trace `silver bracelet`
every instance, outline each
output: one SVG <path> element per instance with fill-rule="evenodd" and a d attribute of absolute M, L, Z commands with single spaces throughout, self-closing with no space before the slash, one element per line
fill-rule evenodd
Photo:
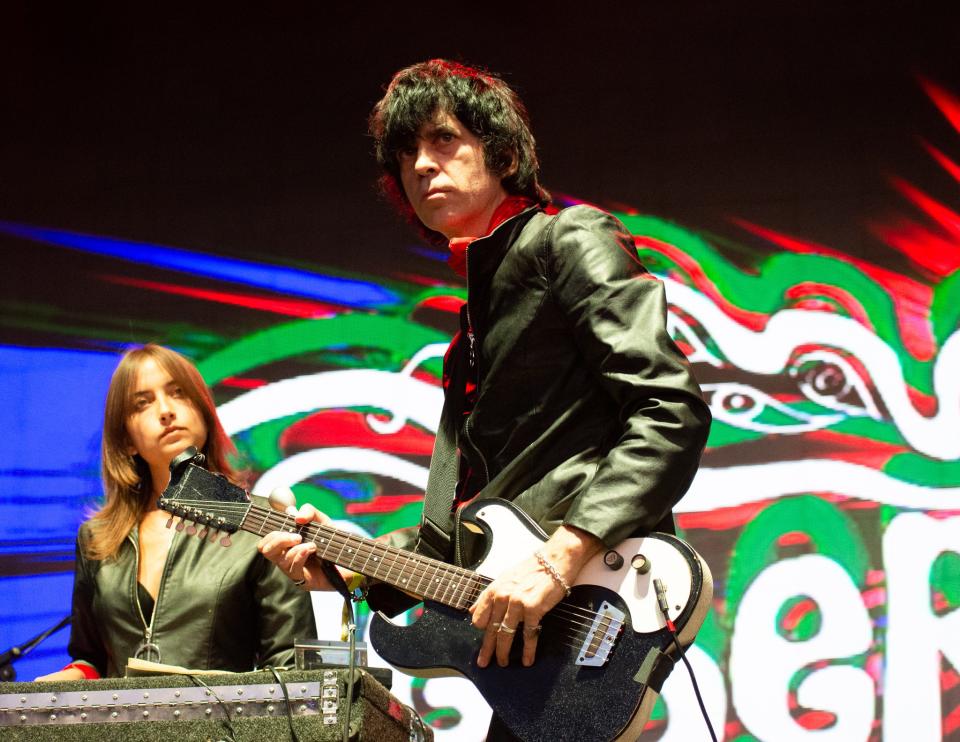
<path fill-rule="evenodd" d="M 534 555 L 541 566 L 547 571 L 550 576 L 565 592 L 566 597 L 571 596 L 571 589 L 555 567 L 546 558 L 540 551 L 536 551 Z"/>

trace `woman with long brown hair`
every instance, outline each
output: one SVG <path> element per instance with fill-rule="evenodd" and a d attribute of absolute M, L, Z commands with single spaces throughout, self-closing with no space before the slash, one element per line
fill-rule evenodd
<path fill-rule="evenodd" d="M 77 543 L 77 561 L 73 600 L 73 620 L 68 650 L 73 660 L 66 668 L 37 680 L 81 679 L 123 675 L 130 657 L 192 668 L 243 671 L 269 665 L 281 666 L 292 662 L 294 638 L 315 638 L 315 627 L 309 595 L 294 586 L 255 550 L 256 539 L 248 533 L 235 534 L 230 550 L 165 526 L 170 516 L 156 508 L 157 499 L 169 482 L 169 462 L 191 445 L 205 454 L 207 468 L 239 484 L 239 478 L 228 457 L 236 451 L 218 419 L 210 392 L 195 366 L 177 351 L 151 344 L 126 352 L 114 373 L 107 394 L 102 445 L 102 465 L 105 493 L 104 504 L 81 526 Z"/>

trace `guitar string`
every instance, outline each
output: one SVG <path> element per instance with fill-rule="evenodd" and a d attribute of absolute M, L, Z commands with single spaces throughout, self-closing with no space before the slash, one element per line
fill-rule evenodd
<path fill-rule="evenodd" d="M 604 648 L 603 638 L 613 629 L 615 635 L 620 632 L 621 626 L 618 620 L 605 617 L 600 619 L 596 625 L 589 626 L 586 631 L 578 630 L 578 625 L 570 621 L 564 622 L 558 614 L 559 605 L 545 616 L 542 622 L 549 631 L 545 634 L 541 634 L 541 641 L 549 639 L 549 645 L 556 645 L 565 646 L 579 653 L 585 651 L 592 656 L 599 654 Z M 204 537 L 205 525 L 199 532 L 191 525 L 195 534 L 200 537 Z M 460 605 L 454 605 L 455 609 L 466 610 Z M 579 626 L 588 626 L 581 622 Z M 219 533 L 214 527 L 213 532 Z M 429 595 L 424 597 L 431 599 Z M 606 660 L 605 655 L 601 659 Z"/>
<path fill-rule="evenodd" d="M 388 582 L 394 566 L 404 573 L 404 566 L 399 560 L 407 561 L 407 573 L 412 573 L 417 581 L 408 581 L 404 586 L 416 592 L 428 592 L 421 587 L 428 571 L 432 566 L 435 580 L 441 569 L 448 577 L 452 575 L 462 581 L 480 583 L 480 587 L 460 587 L 460 598 L 452 604 L 456 609 L 465 610 L 463 599 L 468 593 L 472 603 L 490 580 L 482 575 L 418 555 L 405 556 L 401 550 L 374 542 L 368 539 L 327 526 L 308 524 L 300 530 L 310 530 L 316 534 L 325 533 L 331 547 L 340 546 L 338 557 L 342 557 L 344 550 L 350 547 L 355 554 L 359 550 L 350 546 L 351 539 L 356 539 L 358 547 L 367 547 L 365 564 L 369 563 L 372 556 L 379 550 L 382 556 L 392 557 L 392 561 L 381 559 L 381 565 L 385 564 Z M 619 633 L 623 622 L 574 606 L 565 605 L 562 601 L 548 615 L 557 618 L 562 614 L 573 618 L 567 619 L 570 628 L 586 628 L 586 634 L 575 634 L 579 642 L 602 627 L 605 632 L 612 629 Z M 297 530 L 295 522 L 291 516 L 242 503 L 223 503 L 216 503 L 217 508 L 239 514 L 259 516 L 258 531 L 262 536 L 264 526 L 270 525 L 270 530 Z M 427 594 L 423 597 L 452 603 L 445 598 L 447 589 L 440 593 Z M 195 507 L 190 509 L 195 516 L 211 518 L 210 514 Z M 409 569 L 410 562 L 427 564 L 421 569 Z M 588 618 L 588 622 L 578 621 L 577 618 Z"/>
<path fill-rule="evenodd" d="M 472 604 L 491 580 L 474 572 L 418 555 L 407 556 L 400 550 L 326 525 L 308 524 L 300 531 L 311 531 L 310 538 L 315 541 L 315 536 L 323 535 L 329 544 L 323 550 L 340 547 L 337 557 L 342 557 L 345 549 L 353 552 L 353 560 L 363 557 L 362 549 L 367 548 L 364 568 L 379 551 L 380 565 L 385 566 L 387 580 L 391 582 L 390 573 L 395 567 L 414 576 L 402 586 L 424 597 L 446 603 L 462 611 Z M 619 632 L 623 626 L 620 620 L 561 602 L 544 617 L 566 618 L 568 628 L 574 629 L 573 637 L 579 642 L 599 630 Z M 263 536 L 263 527 L 270 525 L 269 530 L 298 530 L 293 516 L 242 503 L 217 502 L 216 507 L 222 511 L 231 511 L 234 515 L 242 514 L 259 516 L 257 533 Z M 447 600 L 448 587 L 437 593 L 430 579 L 440 582 L 439 574 L 442 570 L 448 581 L 455 579 L 462 583 L 453 589 L 454 601 Z M 199 508 L 188 508 L 196 515 L 210 517 Z M 421 567 L 410 568 L 410 562 L 425 564 Z M 435 573 L 431 578 L 426 578 L 431 567 Z M 576 632 L 577 628 L 586 629 L 586 634 Z M 214 523 L 199 532 L 210 528 L 217 529 Z M 400 560 L 407 561 L 406 571 Z M 423 587 L 425 578 L 430 591 Z M 470 600 L 464 605 L 463 601 L 468 595 Z M 351 546 L 351 539 L 356 540 L 356 546 Z"/>
<path fill-rule="evenodd" d="M 469 593 L 469 603 L 455 606 L 463 610 L 475 601 L 477 597 L 492 580 L 477 573 L 419 555 L 406 556 L 401 550 L 327 526 L 308 523 L 302 530 L 313 532 L 309 536 L 324 534 L 332 547 L 340 546 L 339 558 L 349 546 L 356 553 L 359 548 L 367 547 L 365 566 L 377 549 L 393 558 L 393 563 L 387 566 L 387 580 L 394 566 L 415 575 L 416 580 L 411 580 L 403 585 L 420 594 L 429 569 L 434 569 L 434 579 L 441 570 L 449 576 L 454 576 L 462 582 L 475 583 L 461 590 L 461 600 Z M 561 603 L 552 611 L 569 616 L 571 624 L 578 625 L 592 631 L 598 619 L 606 625 L 620 629 L 620 622 L 606 617 L 599 618 L 599 613 Z M 291 516 L 258 508 L 259 513 L 266 513 L 265 521 L 272 521 L 271 526 L 280 518 L 286 528 L 297 528 Z M 423 568 L 410 568 L 410 562 L 425 564 Z M 573 617 L 587 619 L 587 622 L 575 621 Z M 351 539 L 357 540 L 356 546 L 351 546 Z M 425 597 L 436 599 L 437 593 Z M 407 561 L 406 568 L 399 560 Z M 442 603 L 445 591 L 439 596 Z"/>

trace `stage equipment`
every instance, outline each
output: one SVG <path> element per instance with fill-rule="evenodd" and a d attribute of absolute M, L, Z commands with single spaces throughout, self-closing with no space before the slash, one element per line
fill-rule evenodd
<path fill-rule="evenodd" d="M 0 683 L 0 738 L 12 742 L 103 742 L 110 739 L 134 742 L 162 739 L 233 739 L 237 742 L 296 739 L 334 742 L 342 738 L 346 720 L 347 669 L 328 668 L 320 670 L 241 673 L 199 676 L 166 675 L 59 682 Z M 356 670 L 348 739 L 375 742 L 419 742 L 433 739 L 433 730 L 425 726 L 414 711 L 401 703 L 366 670 Z"/>

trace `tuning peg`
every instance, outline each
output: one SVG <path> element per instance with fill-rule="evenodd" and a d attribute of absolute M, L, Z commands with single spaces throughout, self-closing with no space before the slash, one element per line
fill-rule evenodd
<path fill-rule="evenodd" d="M 272 490 L 268 498 L 270 506 L 275 510 L 285 513 L 288 507 L 292 507 L 296 508 L 296 497 L 292 490 L 288 487 L 278 487 Z"/>
<path fill-rule="evenodd" d="M 173 518 L 172 514 L 166 522 L 165 526 L 167 529 L 171 528 L 174 522 L 174 516 Z"/>
<path fill-rule="evenodd" d="M 201 541 L 205 539 L 208 533 L 208 529 L 204 526 L 196 533 L 197 537 Z"/>
<path fill-rule="evenodd" d="M 190 525 L 186 527 L 186 532 L 191 536 L 196 534 L 197 532 L 196 524 L 195 523 L 191 523 Z"/>
<path fill-rule="evenodd" d="M 183 531 L 185 527 L 185 523 L 183 519 L 181 518 L 176 524 L 176 530 L 180 532 L 182 532 Z"/>
<path fill-rule="evenodd" d="M 223 536 L 220 540 L 220 544 L 225 547 L 231 546 L 232 542 L 230 538 L 229 534 Z"/>
<path fill-rule="evenodd" d="M 221 532 L 211 529 L 209 533 L 209 537 L 208 539 L 211 544 L 217 541 L 218 534 Z"/>

